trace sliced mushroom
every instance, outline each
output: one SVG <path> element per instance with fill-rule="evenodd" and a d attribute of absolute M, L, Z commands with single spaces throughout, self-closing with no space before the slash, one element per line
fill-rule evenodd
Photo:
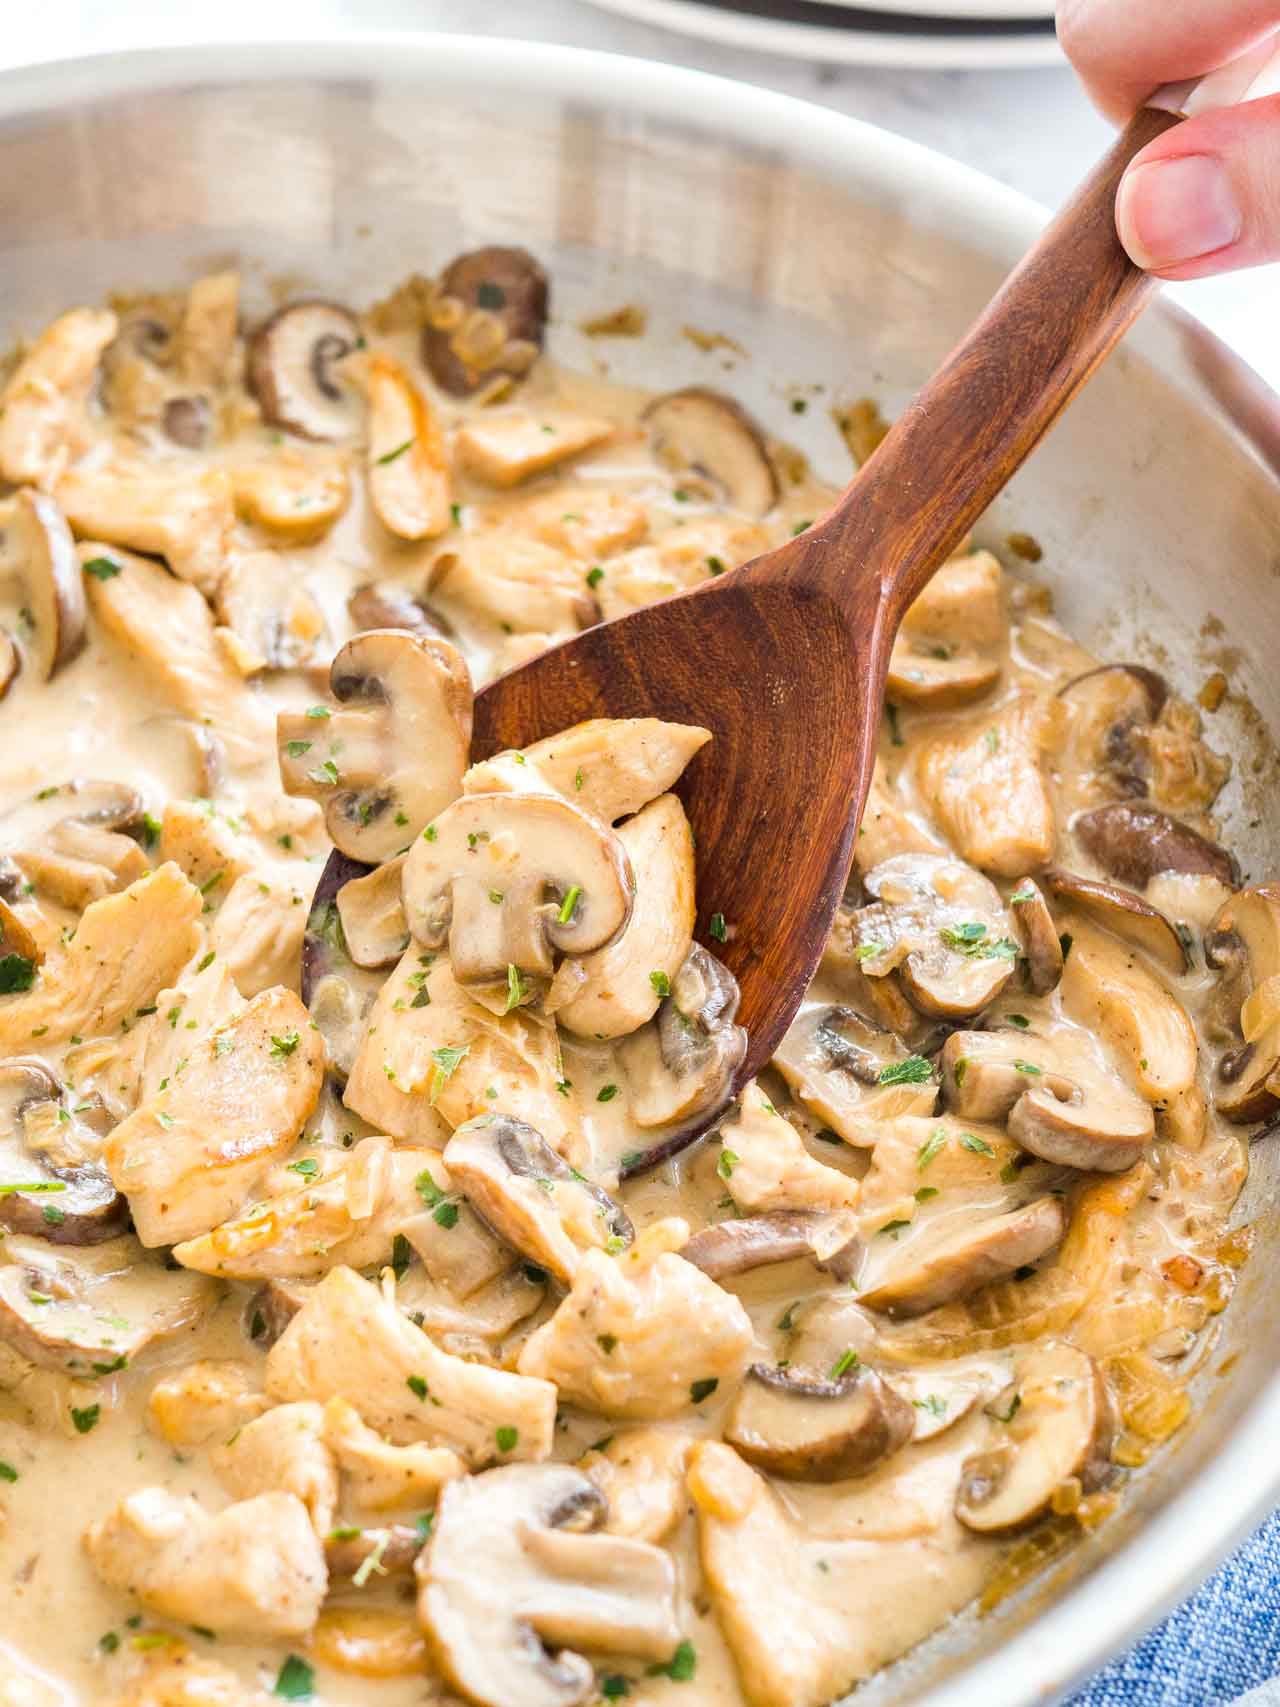
<path fill-rule="evenodd" d="M 631 1244 L 635 1233 L 624 1209 L 602 1189 L 571 1169 L 534 1128 L 508 1114 L 480 1116 L 459 1126 L 446 1147 L 443 1158 L 453 1181 L 493 1230 L 529 1260 L 571 1284 L 584 1249 L 607 1246 L 614 1252 Z"/>
<path fill-rule="evenodd" d="M 319 605 L 300 581 L 296 566 L 273 550 L 240 553 L 229 562 L 215 595 L 214 608 L 219 622 L 235 637 L 234 665 L 247 676 L 264 669 L 285 670 L 299 668 L 312 660 L 325 632 L 325 620 Z"/>
<path fill-rule="evenodd" d="M 170 440 L 183 448 L 195 450 L 203 449 L 208 438 L 212 421 L 212 414 L 207 399 L 197 396 L 179 396 L 167 400 L 163 407 L 162 420 L 165 433 Z"/>
<path fill-rule="evenodd" d="M 413 541 L 434 537 L 451 527 L 451 485 L 443 434 L 433 410 L 398 361 L 377 353 L 369 359 L 366 384 L 368 407 L 368 442 L 366 460 L 369 497 L 374 512 L 389 532 L 401 539 Z"/>
<path fill-rule="evenodd" d="M 1168 972 L 1178 975 L 1188 971 L 1189 963 L 1185 945 L 1177 930 L 1167 917 L 1132 891 L 1052 867 L 1043 874 L 1042 881 L 1052 894 L 1091 916 L 1108 929 L 1147 953 Z"/>
<path fill-rule="evenodd" d="M 952 1300 L 962 1298 L 1036 1260 L 1062 1241 L 1068 1220 L 1061 1199 L 1047 1195 L 1006 1213 L 967 1220 L 949 1233 L 943 1221 L 938 1232 L 928 1232 L 905 1244 L 875 1286 L 859 1293 L 859 1303 L 897 1319 L 915 1317 Z"/>
<path fill-rule="evenodd" d="M 416 1559 L 424 1544 L 424 1537 L 416 1526 L 392 1523 L 384 1526 L 360 1528 L 353 1536 L 344 1530 L 330 1532 L 325 1541 L 325 1558 L 331 1583 L 348 1582 L 356 1577 L 362 1585 L 374 1572 L 379 1577 L 406 1577 L 412 1573 Z"/>
<path fill-rule="evenodd" d="M 352 858 L 378 864 L 405 849 L 458 792 L 472 734 L 470 677 L 461 655 L 447 642 L 392 630 L 376 630 L 355 636 L 335 656 L 330 672 L 330 689 L 342 708 L 325 717 L 281 713 L 276 723 L 281 777 L 285 792 L 319 800 L 325 807 L 326 826 L 337 848 Z"/>
<path fill-rule="evenodd" d="M 930 1114 L 937 1101 L 937 1082 L 930 1064 L 919 1056 L 909 1057 L 896 1035 L 873 1024 L 850 1007 L 840 1005 L 810 1008 L 793 1022 L 772 1061 L 806 1107 L 855 1148 L 874 1145 L 878 1121 L 904 1114 Z"/>
<path fill-rule="evenodd" d="M 929 1440 L 946 1431 L 972 1412 L 979 1403 L 985 1403 L 1009 1385 L 1009 1365 L 998 1360 L 956 1359 L 943 1365 L 933 1364 L 913 1370 L 892 1369 L 891 1383 L 895 1391 L 912 1405 L 915 1418 L 912 1440 L 917 1443 Z"/>
<path fill-rule="evenodd" d="M 1085 1492 L 1094 1492 L 1107 1476 L 1114 1420 L 1103 1377 L 1088 1355 L 1063 1342 L 1032 1347 L 1017 1363 L 1013 1384 L 987 1406 L 1006 1436 L 997 1445 L 964 1461 L 954 1510 L 961 1523 L 981 1534 L 998 1534 L 1021 1528 L 1047 1512 L 1057 1489 L 1074 1477 Z"/>
<path fill-rule="evenodd" d="M 768 1473 L 792 1480 L 831 1482 L 864 1475 L 911 1439 L 915 1423 L 913 1408 L 871 1369 L 859 1366 L 835 1378 L 819 1379 L 758 1363 L 751 1366 L 735 1400 L 724 1430 L 724 1439 L 750 1463 Z"/>
<path fill-rule="evenodd" d="M 637 1125 L 648 1128 L 674 1124 L 683 1128 L 722 1104 L 746 1052 L 746 1033 L 733 1023 L 739 999 L 738 983 L 721 962 L 696 943 L 672 983 L 671 993 L 662 1001 L 655 1019 L 623 1041 L 618 1051 L 628 1082 L 630 1115 Z M 656 1151 L 650 1150 L 643 1165 L 650 1165 Z"/>
<path fill-rule="evenodd" d="M 601 1532 L 609 1510 L 605 1497 L 589 1478 L 569 1465 L 506 1466 L 448 1483 L 442 1493 L 429 1541 L 418 1560 L 419 1616 L 433 1654 L 450 1686 L 481 1707 L 575 1707 L 595 1694 L 595 1670 L 577 1649 L 625 1653 L 656 1662 L 668 1661 L 681 1637 L 676 1619 L 674 1563 L 665 1551 L 648 1543 Z M 504 1588 L 496 1601 L 491 1588 L 496 1581 Z"/>
<path fill-rule="evenodd" d="M 442 273 L 423 335 L 422 357 L 435 382 L 451 395 L 466 398 L 496 378 L 520 379 L 526 373 L 542 347 L 549 300 L 549 285 L 546 273 L 533 256 L 522 248 L 490 246 L 457 256 Z"/>
<path fill-rule="evenodd" d="M 1000 664 L 994 660 L 952 655 L 940 645 L 901 638 L 894 644 L 887 681 L 888 690 L 895 701 L 941 709 L 967 703 L 991 689 L 1000 678 Z"/>
<path fill-rule="evenodd" d="M 1032 1155 L 1058 1165 L 1121 1173 L 1133 1165 L 1155 1133 L 1152 1109 L 1100 1063 L 1087 1033 L 1057 1025 L 1046 1035 L 1023 1031 L 957 1032 L 948 1039 L 942 1054 L 943 1093 L 949 1109 L 961 1119 L 1008 1122 L 1008 1135 Z"/>
<path fill-rule="evenodd" d="M 308 439 L 327 441 L 346 437 L 354 431 L 358 421 L 355 393 L 341 381 L 336 371 L 338 364 L 360 346 L 360 330 L 352 313 L 333 303 L 315 300 L 293 303 L 281 309 L 256 332 L 248 348 L 247 380 L 267 422 Z"/>
<path fill-rule="evenodd" d="M 10 891 L 16 900 L 25 886 L 21 871 L 0 855 L 0 960 L 12 957 L 28 962 L 32 967 L 38 967 L 44 959 L 44 947 L 25 920 L 3 895 Z M 19 978 L 26 974 L 18 971 Z"/>
<path fill-rule="evenodd" d="M 452 638 L 455 630 L 447 618 L 398 583 L 384 581 L 368 583 L 354 590 L 348 601 L 349 615 L 358 632 L 376 628 L 401 629 L 421 635 Z"/>
<path fill-rule="evenodd" d="M 0 849 L 8 853 L 30 884 L 59 903 L 78 910 L 126 886 L 147 871 L 147 860 L 130 833 L 142 828 L 143 800 L 131 787 L 110 781 L 78 779 L 47 787 L 0 817 Z"/>
<path fill-rule="evenodd" d="M 359 967 L 374 969 L 394 964 L 408 946 L 410 938 L 402 897 L 403 858 L 388 861 L 364 875 L 348 878 L 336 892 L 336 905 L 347 950 L 352 961 Z"/>
<path fill-rule="evenodd" d="M 657 458 L 676 473 L 687 472 L 709 483 L 723 503 L 751 517 L 764 517 L 778 501 L 780 487 L 763 434 L 745 410 L 732 399 L 709 388 L 689 387 L 656 399 L 644 412 Z"/>
<path fill-rule="evenodd" d="M 325 866 L 312 903 L 304 934 L 300 990 L 312 1018 L 325 1040 L 328 1068 L 344 1085 L 355 1059 L 367 1017 L 383 981 L 357 966 L 348 946 L 336 898 L 349 883 L 360 881 L 370 875 L 367 867 L 335 851 Z"/>
<path fill-rule="evenodd" d="M 505 489 L 545 472 L 610 440 L 616 431 L 612 423 L 601 417 L 565 413 L 547 414 L 505 413 L 478 418 L 459 426 L 454 442 L 456 457 L 470 474 L 492 486 Z"/>
<path fill-rule="evenodd" d="M 554 795 L 462 795 L 413 841 L 404 869 L 404 901 L 411 931 L 428 948 L 441 948 L 447 940 L 454 973 L 463 984 L 508 981 L 510 966 L 520 975 L 550 977 L 556 953 L 582 955 L 617 939 L 631 916 L 635 887 L 629 860 L 616 835 L 587 813 Z"/>
<path fill-rule="evenodd" d="M 270 1350 L 304 1305 L 314 1283 L 304 1279 L 277 1277 L 268 1281 L 252 1294 L 245 1306 L 242 1319 L 243 1329 L 250 1340 L 262 1350 Z"/>
<path fill-rule="evenodd" d="M 1219 1059 L 1214 1094 L 1215 1105 L 1228 1119 L 1239 1122 L 1268 1119 L 1280 1104 L 1280 1004 L 1276 999 L 1280 986 L 1280 887 L 1264 885 L 1242 890 L 1221 908 L 1206 939 L 1206 955 L 1222 971 L 1221 1004 L 1225 1009 L 1219 1029 L 1234 1045 Z"/>
<path fill-rule="evenodd" d="M 64 1106 L 62 1086 L 42 1062 L 34 1058 L 15 1058 L 0 1063 L 0 1228 L 66 1245 L 92 1245 L 119 1235 L 128 1224 L 128 1208 L 124 1197 L 117 1192 L 104 1168 L 79 1150 L 81 1119 Z M 36 1122 L 28 1130 L 28 1117 L 41 1107 L 52 1109 L 56 1150 L 34 1142 Z"/>
<path fill-rule="evenodd" d="M 681 1248 L 680 1255 L 714 1280 L 718 1281 L 775 1264 L 808 1257 L 842 1281 L 852 1278 L 860 1249 L 850 1217 L 836 1213 L 811 1210 L 779 1210 L 718 1222 L 701 1229 Z"/>
<path fill-rule="evenodd" d="M 32 664 L 41 679 L 47 681 L 77 656 L 85 644 L 86 606 L 82 572 L 70 529 L 56 502 L 45 494 L 26 487 L 0 508 L 0 575 L 12 573 L 22 584 L 32 637 L 28 643 Z"/>
<path fill-rule="evenodd" d="M 1009 918 L 996 888 L 977 871 L 948 856 L 914 853 L 894 856 L 865 874 L 864 886 L 874 902 L 854 913 L 850 931 L 863 972 L 873 980 L 896 972 L 908 998 L 923 1013 L 944 1018 L 964 1018 L 986 1007 L 1014 974 L 1019 950 L 1009 934 Z"/>
<path fill-rule="evenodd" d="M 1141 891 L 1160 873 L 1208 874 L 1232 890 L 1240 885 L 1240 870 L 1233 856 L 1217 844 L 1157 808 L 1140 803 L 1116 803 L 1081 813 L 1071 823 L 1072 832 L 1084 850 L 1111 878 Z"/>
<path fill-rule="evenodd" d="M 1167 684 L 1156 672 L 1139 665 L 1107 665 L 1083 673 L 1061 687 L 1058 697 L 1066 710 L 1065 739 L 1057 762 L 1062 781 L 1071 794 L 1081 790 L 1081 803 L 1106 798 L 1145 796 L 1151 765 L 1144 735 L 1159 717 L 1169 697 Z"/>
<path fill-rule="evenodd" d="M 1041 890 L 1029 876 L 1017 881 L 1009 898 L 1009 909 L 1026 968 L 1027 985 L 1032 994 L 1043 995 L 1054 989 L 1061 979 L 1064 961 L 1061 939 Z"/>
<path fill-rule="evenodd" d="M 0 701 L 4 698 L 20 670 L 21 664 L 21 656 L 13 639 L 5 630 L 0 629 Z"/>

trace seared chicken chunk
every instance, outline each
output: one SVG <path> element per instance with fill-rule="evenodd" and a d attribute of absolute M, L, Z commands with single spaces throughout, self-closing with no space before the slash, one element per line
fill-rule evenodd
<path fill-rule="evenodd" d="M 79 452 L 87 435 L 85 409 L 101 355 L 118 330 L 115 314 L 81 307 L 64 314 L 49 325 L 21 359 L 0 396 L 0 472 L 6 481 L 51 488 L 66 465 L 68 457 Z"/>
<path fill-rule="evenodd" d="M 423 1443 L 395 1444 L 364 1423 L 357 1409 L 346 1399 L 334 1397 L 324 1406 L 324 1437 L 338 1464 L 348 1496 L 356 1507 L 375 1513 L 431 1508 L 445 1482 L 468 1472 L 465 1462 L 452 1448 Z"/>
<path fill-rule="evenodd" d="M 1053 855 L 1056 837 L 1054 813 L 1041 762 L 1049 734 L 1050 716 L 1042 700 L 1025 695 L 1011 700 L 998 711 L 974 715 L 920 742 L 914 768 L 920 791 L 936 821 L 960 856 L 987 873 L 1014 878 L 1045 864 Z"/>
<path fill-rule="evenodd" d="M 227 1440 L 246 1423 L 261 1415 L 270 1405 L 250 1364 L 232 1359 L 201 1360 L 160 1377 L 151 1389 L 147 1406 L 147 1426 L 176 1449 L 200 1446 L 215 1440 Z"/>
<path fill-rule="evenodd" d="M 235 1430 L 211 1455 L 213 1467 L 230 1494 L 239 1500 L 278 1491 L 296 1496 L 305 1506 L 317 1536 L 323 1541 L 332 1527 L 338 1496 L 338 1476 L 334 1457 L 326 1441 L 324 1407 L 310 1400 L 278 1405 Z"/>
<path fill-rule="evenodd" d="M 723 1157 L 731 1158 L 721 1169 L 737 1208 L 752 1213 L 783 1209 L 854 1209 L 858 1200 L 858 1181 L 814 1159 L 797 1133 L 753 1081 L 742 1091 L 737 1119 L 726 1121 L 721 1131 Z"/>

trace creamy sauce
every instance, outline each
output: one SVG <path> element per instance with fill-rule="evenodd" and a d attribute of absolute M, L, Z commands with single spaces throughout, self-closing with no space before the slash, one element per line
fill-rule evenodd
<path fill-rule="evenodd" d="M 1057 628 L 1034 584 L 971 554 L 960 565 L 986 563 L 987 594 L 968 588 L 938 628 L 910 622 L 857 861 L 860 880 L 894 857 L 933 851 L 987 870 L 1001 922 L 972 935 L 962 914 L 929 924 L 882 973 L 883 944 L 848 920 L 876 898 L 856 886 L 796 1030 L 894 989 L 914 1028 L 883 1062 L 916 1062 L 878 1086 L 825 1061 L 842 1099 L 835 1114 L 784 1059 L 761 1076 L 766 1112 L 791 1124 L 825 1209 L 842 1196 L 863 1244 L 851 1282 L 797 1259 L 723 1279 L 749 1315 L 753 1362 L 876 1368 L 937 1431 L 886 1455 L 866 1476 L 826 1484 L 769 1476 L 770 1523 L 789 1562 L 759 1556 L 743 1530 L 744 1577 L 717 1587 L 707 1549 L 725 1516 L 680 1488 L 678 1521 L 662 1541 L 675 1561 L 681 1649 L 668 1677 L 627 1653 L 592 1655 L 608 1698 L 666 1701 L 811 1707 L 911 1648 L 977 1595 L 1010 1546 L 954 1516 L 963 1464 L 1006 1440 L 1020 1352 L 1037 1338 L 1069 1344 L 1093 1359 L 1120 1410 L 1112 1457 L 1129 1469 L 1165 1434 L 1230 1292 L 1234 1255 L 1222 1238 L 1247 1163 L 1240 1130 L 1203 1106 L 1214 1056 L 1202 1033 L 1193 1079 L 1173 1112 L 1111 1009 L 1089 1021 L 1079 980 L 1032 994 L 1006 946 L 1020 882 L 1048 864 L 1100 875 L 1071 829 L 1076 812 L 1118 797 L 1113 776 L 1092 766 L 1058 691 L 1095 664 Z M 366 469 L 359 434 L 335 448 L 287 435 L 260 419 L 243 386 L 244 339 L 235 340 L 211 389 L 220 429 L 203 449 L 175 447 L 156 424 L 91 402 L 67 448 L 88 475 L 128 462 L 184 480 L 287 455 L 312 472 L 341 464 L 351 488 L 342 513 L 310 544 L 240 518 L 218 548 L 228 556 L 270 550 L 324 617 L 309 659 L 233 682 L 203 731 L 222 750 L 209 773 L 179 718 L 202 720 L 105 621 L 93 586 L 85 648 L 45 683 L 29 661 L 0 703 L 0 813 L 75 777 L 128 784 L 142 794 L 152 843 L 172 803 L 199 799 L 272 900 L 258 945 L 237 960 L 217 924 L 230 892 L 225 873 L 187 865 L 203 896 L 189 975 L 217 948 L 249 998 L 281 957 L 296 991 L 300 922 L 330 847 L 318 805 L 281 793 L 272 717 L 324 701 L 327 660 L 352 631 L 348 597 L 375 579 L 416 595 L 447 552 L 495 565 L 531 540 L 612 614 L 741 562 L 818 514 L 834 495 L 785 457 L 781 499 L 759 523 L 730 511 L 714 488 L 654 457 L 641 395 L 540 361 L 507 402 L 460 404 L 428 384 L 409 331 L 370 332 L 370 345 L 401 362 L 449 438 L 461 422 L 521 412 L 556 423 L 587 415 L 611 424 L 611 438 L 505 492 L 451 466 L 451 524 L 418 543 L 393 538 L 370 507 Z M 149 1707 L 270 1692 L 292 1654 L 314 1670 L 315 1695 L 331 1702 L 403 1703 L 455 1699 L 414 1644 L 412 1578 L 378 1576 L 329 1596 L 329 1640 L 221 1637 L 156 1616 L 99 1578 L 81 1538 L 134 1490 L 156 1486 L 220 1513 L 232 1500 L 212 1461 L 219 1439 L 191 1445 L 164 1439 L 147 1404 L 158 1379 L 200 1360 L 234 1359 L 260 1387 L 264 1352 L 245 1332 L 249 1282 L 215 1282 L 216 1304 L 119 1371 L 84 1379 L 37 1367 L 0 1342 L 0 1703 L 12 1707 L 123 1698 Z M 1107 1093 L 1156 1110 L 1155 1133 L 1113 1177 L 1020 1154 L 1003 1122 L 939 1113 L 935 1057 L 948 1026 L 1026 1035 L 1028 1080 L 1037 1050 L 1068 1034 Z M 580 1167 L 622 1201 L 643 1240 L 678 1214 L 695 1230 L 751 1213 L 733 1197 L 751 1171 L 735 1126 L 618 1187 L 621 1160 L 650 1139 L 630 1118 L 627 1073 L 614 1044 L 563 1036 L 564 1109 Z M 1062 1205 L 1071 1232 L 995 1275 L 914 1316 L 856 1309 L 851 1300 L 1035 1198 Z M 1143 750 L 1148 797 L 1203 831 L 1221 773 L 1176 705 Z M 958 944 L 947 977 L 1007 961 L 1012 977 L 985 1003 L 939 1026 L 905 1003 L 896 969 L 910 951 L 936 952 L 940 929 Z M 573 626 L 513 632 L 446 579 L 427 595 L 480 684 Z M 1137 965 L 1198 1022 L 1218 983 L 1198 947 L 1189 970 L 1174 974 L 1057 899 L 1054 926 L 1091 943 L 1100 974 Z M 137 1070 L 78 1035 L 47 1048 L 37 1035 L 26 1044 L 80 1097 L 99 1092 L 117 1121 L 139 1100 Z M 780 1681 L 757 1669 L 723 1608 L 757 1594 L 760 1630 L 798 1593 L 797 1650 L 821 1650 L 823 1662 Z M 384 1609 L 410 1661 L 389 1678 L 334 1663 L 333 1610 Z M 1146 895 L 1199 940 L 1227 892 L 1212 876 L 1160 876 Z M 572 505 L 609 493 L 635 507 L 632 533 L 614 550 L 574 555 Z M 374 1130 L 326 1091 L 295 1152 L 328 1165 Z M 635 1423 L 561 1400 L 552 1452 L 569 1463 Z M 738 1392 L 736 1377 L 649 1427 L 698 1438 L 721 1435 Z M 38 888 L 14 904 L 52 959 L 82 910 Z M 1098 1522 L 1121 1482 L 1093 1491 L 1069 1463 L 1052 1522 Z M 563 1292 L 553 1285 L 532 1315 L 469 1350 L 508 1370 Z M 975 658 L 980 679 L 944 707 L 920 695 L 916 672 Z M 0 624 L 31 654 L 27 589 L 19 573 L 0 583 Z M 144 1280 L 159 1259 L 128 1238 L 92 1250 Z M 130 532 L 88 528 L 128 577 Z M 1027 788 L 1049 815 L 1039 852 L 1019 791 Z M 344 1489 L 334 1524 L 377 1527 Z M 812 1207 L 775 1180 L 768 1208 Z M 298 1183 L 280 1171 L 245 1194 L 256 1199 Z M 1111 1230 L 1088 1242 L 1087 1217 Z M 130 1022 L 160 1028 L 165 1011 Z M 887 1026 L 883 1001 L 864 1017 Z M 1001 769 L 1019 741 L 1024 761 Z"/>

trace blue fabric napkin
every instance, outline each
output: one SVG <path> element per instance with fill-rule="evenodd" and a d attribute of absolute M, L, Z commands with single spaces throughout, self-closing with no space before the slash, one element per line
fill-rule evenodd
<path fill-rule="evenodd" d="M 1103 1669 L 1071 1699 L 1066 1707 L 1230 1707 L 1280 1707 L 1280 1680 L 1267 1690 L 1266 1681 L 1280 1677 L 1280 1513 L 1276 1512 L 1195 1595 L 1127 1653 Z M 1241 1701 L 1242 1692 L 1256 1690 L 1258 1694 Z"/>

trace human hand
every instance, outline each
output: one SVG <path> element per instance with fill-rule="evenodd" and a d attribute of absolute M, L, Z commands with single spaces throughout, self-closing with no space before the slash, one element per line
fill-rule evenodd
<path fill-rule="evenodd" d="M 1117 199 L 1116 220 L 1121 241 L 1136 264 L 1167 280 L 1193 279 L 1280 259 L 1280 95 L 1272 95 L 1190 117 L 1143 150 L 1126 171 Z M 1203 75 L 1231 62 L 1273 35 L 1280 50 L 1280 0 L 1059 0 L 1057 28 L 1064 49 L 1099 109 L 1118 122 L 1126 120 L 1158 86 Z"/>

